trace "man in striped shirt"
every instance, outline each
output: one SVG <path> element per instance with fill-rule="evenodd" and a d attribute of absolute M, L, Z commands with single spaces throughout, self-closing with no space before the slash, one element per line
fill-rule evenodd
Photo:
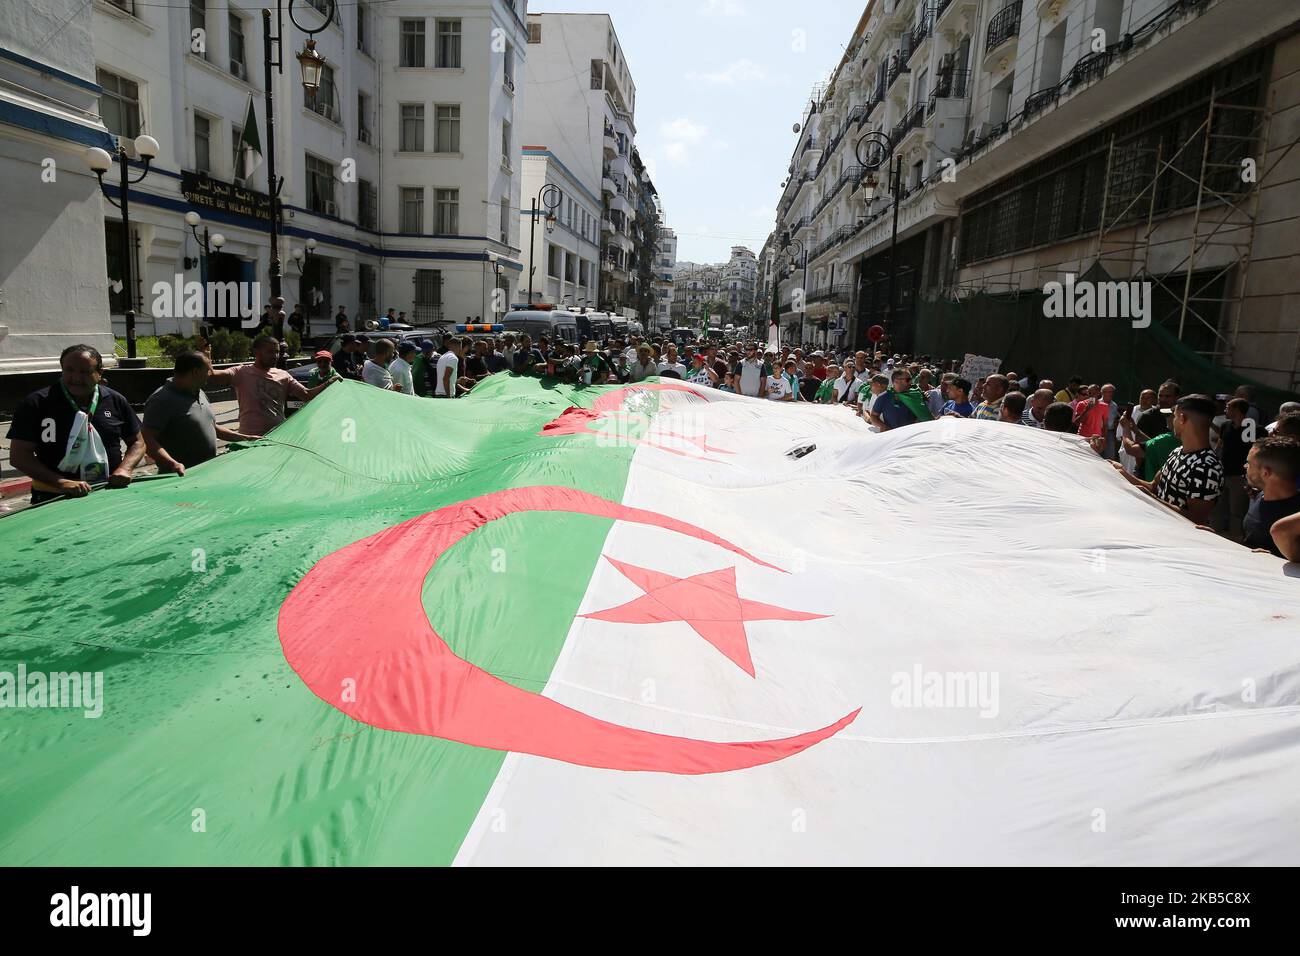
<path fill-rule="evenodd" d="M 1008 382 L 1005 376 L 998 374 L 993 374 L 986 379 L 984 387 L 984 400 L 977 406 L 970 418 L 977 420 L 996 421 L 1000 420 L 1002 403 L 1008 389 Z"/>

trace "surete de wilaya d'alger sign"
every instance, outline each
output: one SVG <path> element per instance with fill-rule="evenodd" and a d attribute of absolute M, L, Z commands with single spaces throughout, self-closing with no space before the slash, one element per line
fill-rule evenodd
<path fill-rule="evenodd" d="M 215 179 L 198 173 L 181 171 L 181 191 L 190 205 L 269 221 L 271 217 L 271 205 L 269 197 L 265 193 Z"/>

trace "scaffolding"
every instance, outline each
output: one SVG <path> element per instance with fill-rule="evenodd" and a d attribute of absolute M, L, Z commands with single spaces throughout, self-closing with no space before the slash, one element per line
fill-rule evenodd
<path fill-rule="evenodd" d="M 1153 150 L 1139 142 L 1121 142 L 1112 134 L 1107 154 L 1095 263 L 1086 278 L 1103 279 L 1118 276 L 1151 283 L 1165 304 L 1164 314 L 1151 317 L 1173 331 L 1180 342 L 1196 339 L 1212 347 L 1193 349 L 1208 360 L 1224 365 L 1231 362 L 1241 318 L 1263 183 L 1277 163 L 1261 174 L 1248 177 L 1247 170 L 1267 155 L 1271 111 L 1268 107 L 1227 102 L 1216 87 L 1210 93 L 1205 118 L 1178 143 L 1158 143 Z M 1174 264 L 1153 269 L 1153 248 L 1186 244 L 1186 253 Z M 1187 235 L 1167 236 L 1168 223 L 1190 212 L 1191 222 Z M 1181 214 L 1167 209 L 1171 194 L 1186 195 L 1188 208 Z"/>

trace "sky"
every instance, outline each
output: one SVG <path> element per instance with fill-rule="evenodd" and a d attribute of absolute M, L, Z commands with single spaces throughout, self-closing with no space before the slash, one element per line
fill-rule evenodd
<path fill-rule="evenodd" d="M 866 3 L 838 0 L 528 0 L 529 12 L 607 13 L 611 16 L 636 88 L 636 146 L 651 173 L 666 214 L 666 223 L 678 234 L 678 261 L 725 262 L 733 245 L 748 245 L 756 254 L 775 223 L 775 208 L 797 138 L 791 127 L 801 120 L 811 92 L 838 64 Z"/>

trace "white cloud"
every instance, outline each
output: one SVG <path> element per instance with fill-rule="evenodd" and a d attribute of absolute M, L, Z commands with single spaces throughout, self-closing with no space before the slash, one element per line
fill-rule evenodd
<path fill-rule="evenodd" d="M 728 64 L 722 71 L 707 73 L 689 73 L 687 79 L 696 80 L 718 85 L 734 86 L 740 84 L 753 83 L 766 79 L 766 73 L 760 65 L 749 59 L 741 59 Z"/>
<path fill-rule="evenodd" d="M 703 145 L 709 132 L 707 127 L 685 117 L 680 117 L 660 124 L 660 133 L 665 142 L 661 152 L 669 162 L 678 166 L 688 164 L 692 152 Z"/>

